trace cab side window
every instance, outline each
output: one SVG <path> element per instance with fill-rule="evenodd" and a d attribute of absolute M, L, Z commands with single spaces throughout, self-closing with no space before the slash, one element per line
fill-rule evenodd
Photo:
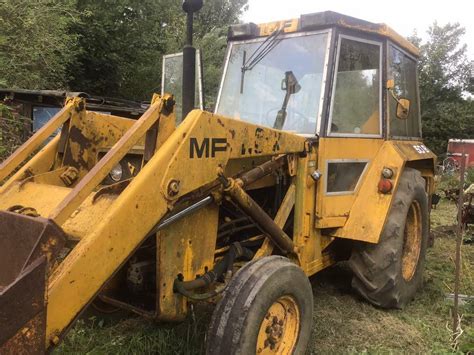
<path fill-rule="evenodd" d="M 330 114 L 329 135 L 360 136 L 366 135 L 375 136 L 381 136 L 381 43 L 362 40 L 341 36 L 339 40 L 337 67 L 334 81 Z"/>
<path fill-rule="evenodd" d="M 389 127 L 390 135 L 397 137 L 419 137 L 421 136 L 417 86 L 416 77 L 416 61 L 405 54 L 390 44 L 388 56 L 388 79 L 394 80 L 393 94 L 400 99 L 408 99 L 410 104 L 407 118 L 403 118 L 397 117 L 397 102 L 389 91 L 388 95 Z"/>

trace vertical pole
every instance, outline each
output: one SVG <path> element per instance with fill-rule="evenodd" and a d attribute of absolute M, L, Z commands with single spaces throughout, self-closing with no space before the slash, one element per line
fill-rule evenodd
<path fill-rule="evenodd" d="M 460 325 L 459 322 L 458 310 L 459 302 L 459 286 L 460 282 L 461 262 L 461 250 L 463 235 L 463 224 L 462 217 L 463 219 L 464 191 L 464 183 L 465 163 L 466 159 L 465 152 L 463 152 L 462 157 L 460 171 L 460 182 L 459 186 L 458 207 L 458 222 L 456 234 L 456 245 L 455 268 L 454 302 L 453 313 L 453 347 L 457 348 L 458 329 Z"/>
<path fill-rule="evenodd" d="M 196 50 L 193 46 L 193 24 L 194 12 L 199 11 L 203 4 L 202 0 L 185 0 L 183 3 L 183 10 L 187 13 L 186 26 L 186 41 L 183 50 L 183 60 L 182 105 L 182 118 L 184 119 L 187 115 L 195 106 L 195 88 L 196 56 Z"/>

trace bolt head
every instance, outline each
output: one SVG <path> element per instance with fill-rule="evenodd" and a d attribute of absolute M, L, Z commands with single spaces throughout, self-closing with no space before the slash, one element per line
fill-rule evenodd
<path fill-rule="evenodd" d="M 393 176 L 393 170 L 389 168 L 385 167 L 386 168 L 383 168 L 382 172 L 382 176 L 386 179 L 391 179 Z"/>
<path fill-rule="evenodd" d="M 311 173 L 311 177 L 314 181 L 318 181 L 322 176 L 322 172 L 321 174 L 320 172 L 316 170 Z"/>
<path fill-rule="evenodd" d="M 172 197 L 177 195 L 179 193 L 180 187 L 180 182 L 177 180 L 171 180 L 168 185 L 167 191 L 168 189 L 168 195 Z"/>

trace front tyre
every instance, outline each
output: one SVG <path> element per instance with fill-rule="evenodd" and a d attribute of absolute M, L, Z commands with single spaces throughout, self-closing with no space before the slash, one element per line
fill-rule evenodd
<path fill-rule="evenodd" d="M 385 226 L 377 244 L 361 243 L 354 247 L 350 260 L 350 265 L 353 272 L 352 286 L 355 291 L 374 305 L 385 308 L 402 308 L 411 300 L 422 283 L 422 277 L 429 233 L 428 200 L 425 188 L 425 181 L 418 170 L 405 168 L 399 182 Z"/>
<path fill-rule="evenodd" d="M 313 302 L 312 288 L 307 277 L 301 269 L 286 258 L 279 256 L 269 256 L 246 264 L 232 279 L 221 300 L 214 311 L 207 337 L 207 354 L 304 354 L 311 333 Z"/>

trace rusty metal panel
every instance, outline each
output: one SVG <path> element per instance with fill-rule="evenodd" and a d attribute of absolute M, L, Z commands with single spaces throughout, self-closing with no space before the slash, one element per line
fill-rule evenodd
<path fill-rule="evenodd" d="M 40 217 L 31 217 L 15 213 L 4 211 L 0 211 L 0 287 L 6 287 L 16 279 L 28 265 L 41 256 L 45 255 L 52 266 L 54 257 L 64 245 L 66 238 L 62 230 L 51 221 Z"/>
<path fill-rule="evenodd" d="M 20 276 L 10 285 L 0 291 L 0 354 L 37 354 L 45 352 L 46 306 L 45 298 L 46 284 L 45 286 L 47 265 L 46 257 L 42 257 L 37 259 L 26 268 Z"/>
<path fill-rule="evenodd" d="M 161 100 L 156 100 L 143 116 L 132 125 L 126 132 L 113 146 L 100 161 L 98 161 L 84 177 L 79 182 L 66 198 L 54 209 L 50 216 L 53 219 L 59 224 L 63 224 L 69 217 L 82 203 L 89 194 L 95 189 L 111 170 L 138 142 L 142 140 L 146 133 L 160 117 L 162 109 L 169 102 L 170 96 L 167 96 Z"/>
<path fill-rule="evenodd" d="M 98 153 L 107 151 L 113 147 L 116 142 L 125 134 L 137 120 L 128 119 L 116 116 L 102 114 L 94 112 L 87 112 L 82 116 L 76 116 L 71 120 L 70 127 L 67 133 L 67 139 L 65 145 L 62 165 L 67 166 L 72 166 L 79 170 L 81 178 L 98 162 Z M 143 139 L 136 144 L 143 146 Z"/>

